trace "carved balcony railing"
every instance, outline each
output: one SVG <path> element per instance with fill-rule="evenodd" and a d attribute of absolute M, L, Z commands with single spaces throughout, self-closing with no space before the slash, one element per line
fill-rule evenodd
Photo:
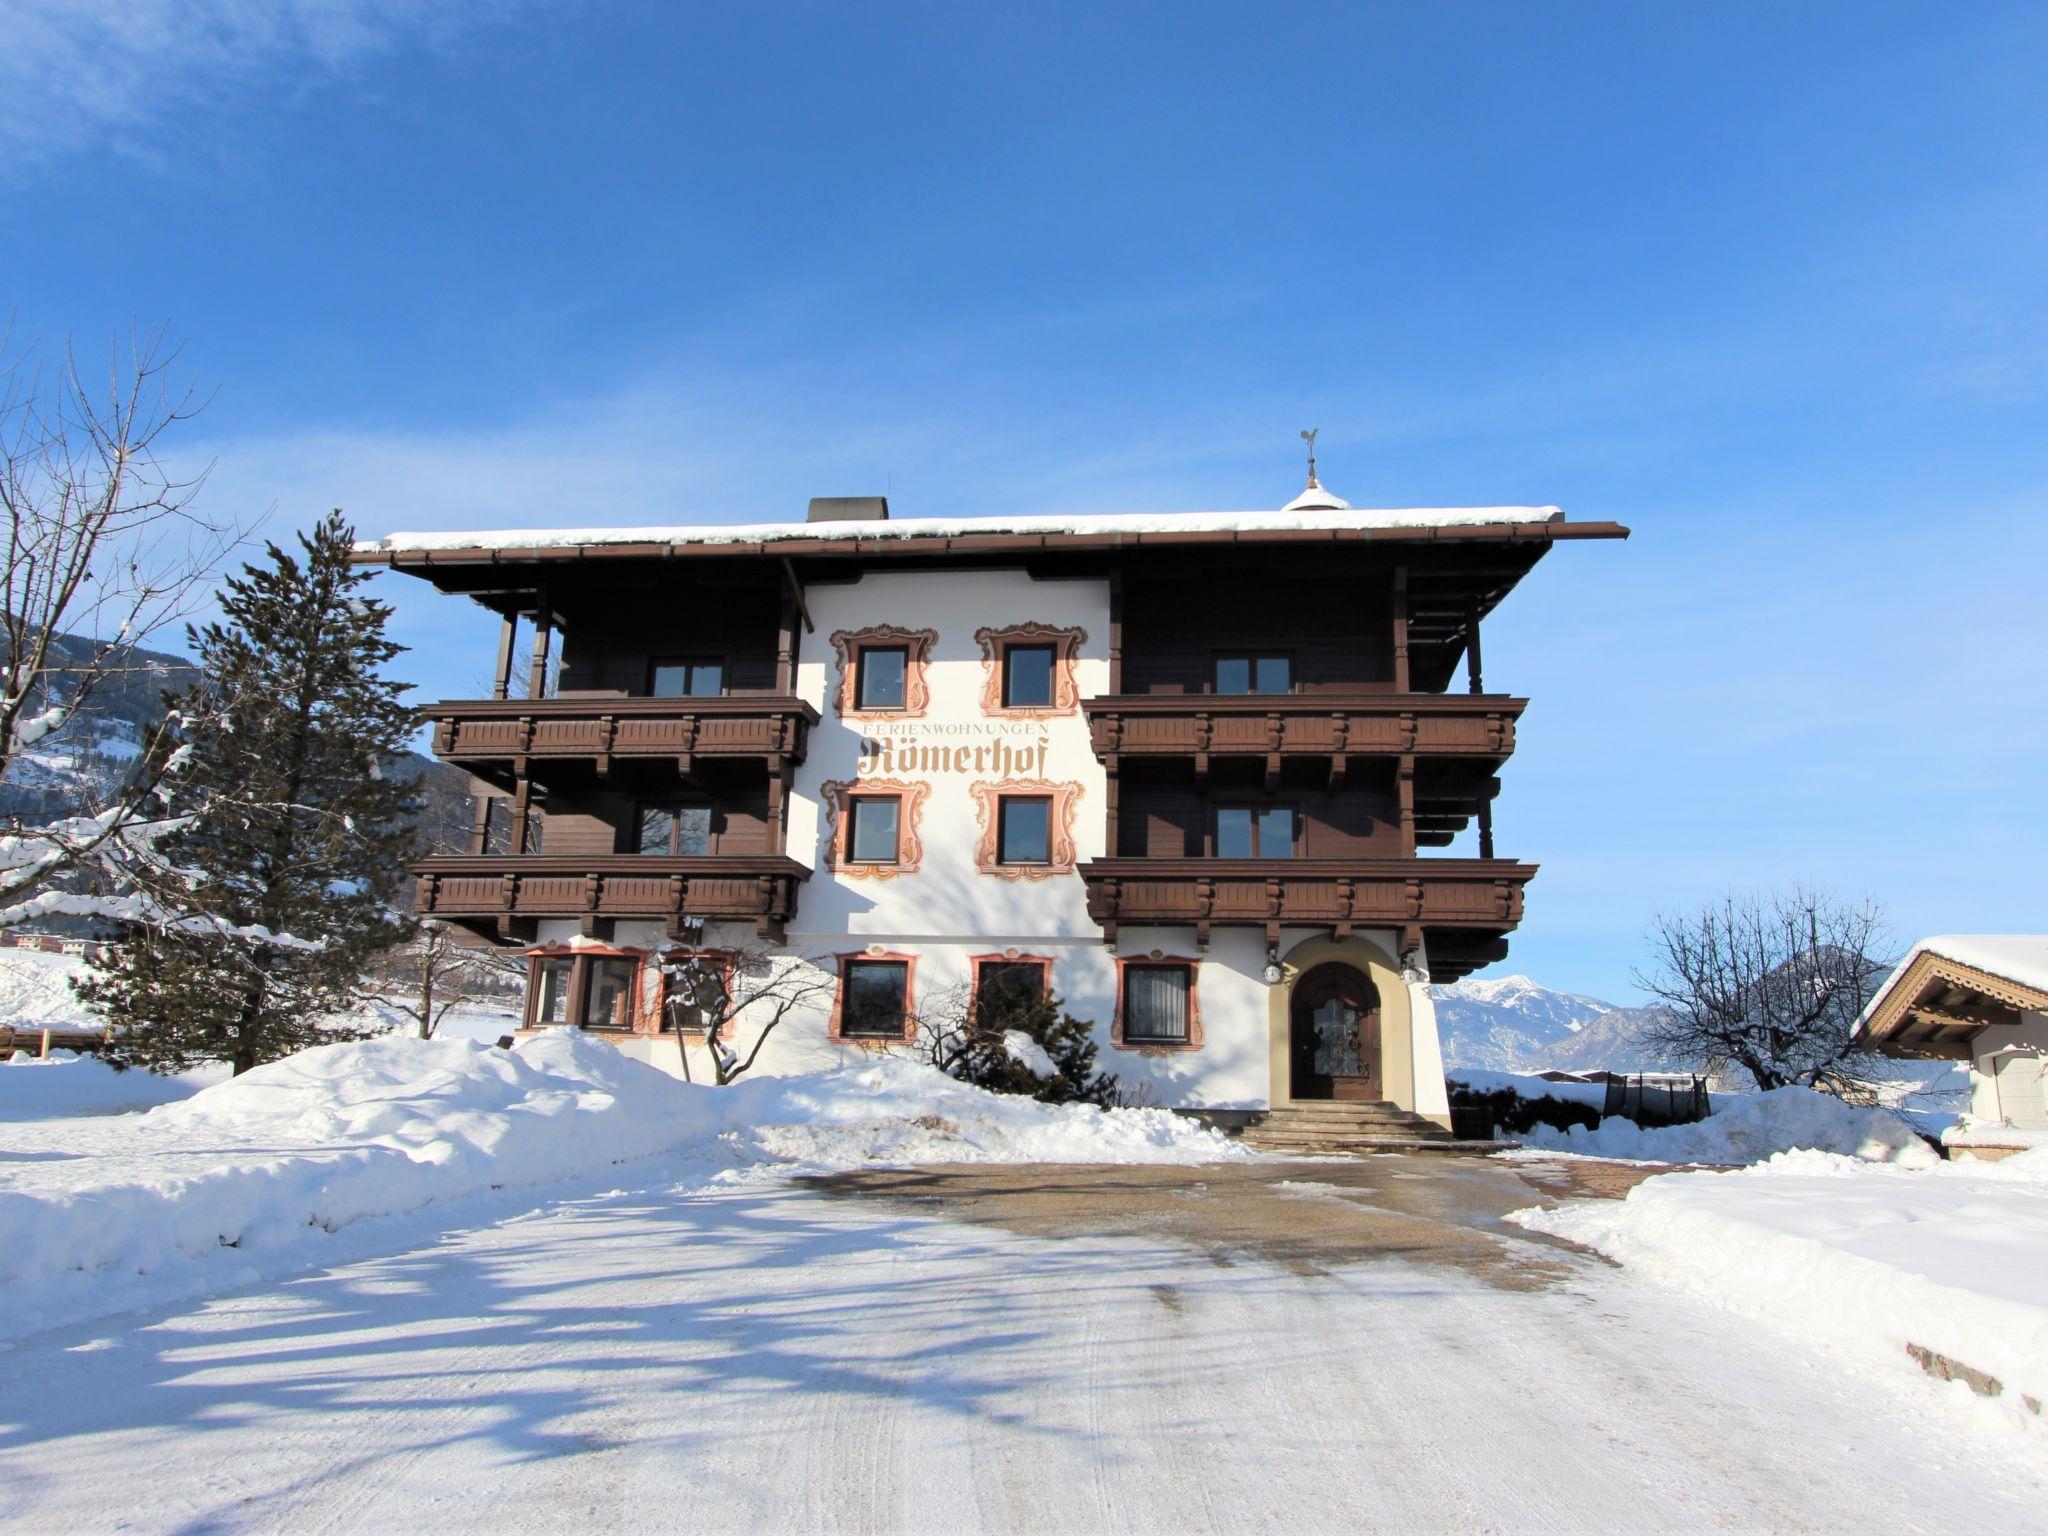
<path fill-rule="evenodd" d="M 1343 758 L 1372 755 L 1448 755 L 1505 760 L 1514 750 L 1516 722 L 1528 701 L 1504 695 L 1360 693 L 1237 695 L 1103 695 L 1084 701 L 1096 756 L 1105 760 L 1114 756 L 1195 756 L 1199 765 L 1212 755 Z"/>
<path fill-rule="evenodd" d="M 671 759 L 687 774 L 697 758 L 752 758 L 801 762 L 818 712 L 804 700 L 787 696 L 640 697 L 619 695 L 570 696 L 538 699 L 442 701 L 423 711 L 434 726 L 433 749 L 438 757 L 478 770 L 493 764 L 586 759 L 605 772 L 616 759 Z"/>
<path fill-rule="evenodd" d="M 764 936 L 777 936 L 795 911 L 798 889 L 811 871 L 784 854 L 692 856 L 622 855 L 472 855 L 431 857 L 414 866 L 416 911 L 504 939 L 529 936 L 538 919 L 574 919 L 596 934 L 618 919 L 659 920 L 677 937 L 685 920 L 747 920 Z"/>
<path fill-rule="evenodd" d="M 1355 927 L 1417 927 L 1502 935 L 1520 923 L 1524 888 L 1537 871 L 1534 865 L 1491 859 L 1292 859 L 1270 860 L 1169 857 L 1122 857 L 1091 860 L 1081 866 L 1090 916 L 1112 936 L 1118 925 L 1194 925 L 1203 944 L 1212 925 L 1265 927 L 1276 934 L 1280 926 L 1322 926 L 1346 932 Z"/>

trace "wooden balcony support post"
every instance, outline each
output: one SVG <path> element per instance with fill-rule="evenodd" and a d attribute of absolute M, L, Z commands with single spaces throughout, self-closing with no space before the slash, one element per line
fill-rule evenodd
<path fill-rule="evenodd" d="M 1477 695 L 1484 692 L 1480 630 L 1479 604 L 1475 598 L 1468 606 L 1467 619 L 1467 650 L 1468 692 Z"/>
<path fill-rule="evenodd" d="M 531 781 L 522 772 L 516 779 L 514 792 L 510 803 L 509 852 L 514 855 L 522 855 L 528 852 L 531 796 Z"/>
<path fill-rule="evenodd" d="M 489 822 L 492 806 L 492 797 L 478 795 L 474 799 L 473 821 L 470 836 L 469 852 L 473 855 L 482 855 L 488 852 Z"/>
<path fill-rule="evenodd" d="M 509 612 L 503 617 L 497 653 L 492 698 L 502 700 L 508 698 L 516 638 L 517 612 Z"/>
<path fill-rule="evenodd" d="M 534 641 L 529 671 L 527 696 L 532 699 L 545 697 L 553 627 L 553 615 L 549 605 L 547 589 L 543 587 L 539 592 L 536 612 Z"/>
<path fill-rule="evenodd" d="M 1105 830 L 1104 851 L 1107 856 L 1115 857 L 1120 849 L 1119 815 L 1120 799 L 1119 758 L 1113 753 L 1105 757 Z"/>
<path fill-rule="evenodd" d="M 1411 692 L 1408 595 L 1408 568 L 1405 562 L 1396 565 L 1394 570 L 1392 604 L 1394 691 L 1403 695 Z"/>
<path fill-rule="evenodd" d="M 1398 800 L 1402 857 L 1411 859 L 1416 856 L 1415 756 L 1404 753 L 1399 759 L 1397 771 Z"/>
<path fill-rule="evenodd" d="M 767 815 L 771 853 L 782 854 L 787 851 L 787 824 L 789 809 L 789 789 L 793 768 L 793 760 L 788 756 L 779 756 L 771 762 L 767 788 Z"/>
<path fill-rule="evenodd" d="M 1494 859 L 1495 849 L 1492 814 L 1492 802 L 1500 787 L 1498 776 L 1489 778 L 1481 788 L 1477 809 L 1478 842 L 1479 856 L 1483 859 Z"/>
<path fill-rule="evenodd" d="M 778 626 L 776 673 L 776 693 L 787 697 L 794 693 L 795 673 L 799 643 L 798 629 L 800 596 L 793 568 L 786 559 L 783 563 L 785 578 L 782 590 Z"/>
<path fill-rule="evenodd" d="M 1123 691 L 1123 582 L 1121 569 L 1114 569 L 1108 575 L 1109 629 L 1108 641 L 1109 657 L 1108 692 L 1112 695 L 1121 695 Z"/>

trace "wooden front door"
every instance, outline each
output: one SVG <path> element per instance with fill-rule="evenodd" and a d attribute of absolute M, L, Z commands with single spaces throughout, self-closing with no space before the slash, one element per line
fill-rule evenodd
<path fill-rule="evenodd" d="M 1291 995 L 1291 1027 L 1290 1032 L 1291 1096 L 1296 1099 L 1379 1099 L 1380 1082 L 1379 998 L 1371 981 L 1356 967 L 1334 962 L 1314 967 L 1296 982 Z"/>

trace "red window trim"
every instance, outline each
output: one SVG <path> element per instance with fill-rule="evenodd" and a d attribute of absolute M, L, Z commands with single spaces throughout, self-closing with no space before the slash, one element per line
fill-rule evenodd
<path fill-rule="evenodd" d="M 551 959 L 572 961 L 568 1011 L 577 1022 L 570 1026 L 609 1036 L 649 1034 L 658 1030 L 659 1011 L 650 1013 L 646 999 L 646 972 L 650 957 L 647 950 L 596 944 L 573 945 L 553 943 L 524 950 L 528 963 L 527 989 L 521 1027 L 526 1030 L 548 1027 L 536 1021 L 535 1014 L 540 994 L 538 984 L 540 964 Z M 607 958 L 636 961 L 634 981 L 635 1017 L 630 1027 L 591 1026 L 580 1021 L 587 1007 L 589 966 L 582 961 Z"/>
<path fill-rule="evenodd" d="M 931 651 L 938 641 L 938 631 L 928 628 L 914 630 L 890 625 L 877 625 L 855 630 L 834 631 L 830 637 L 840 676 L 832 698 L 837 715 L 846 721 L 922 719 L 930 703 L 930 689 L 926 673 Z M 863 710 L 858 707 L 858 660 L 864 647 L 889 648 L 902 647 L 906 652 L 905 705 L 901 709 Z"/>
<path fill-rule="evenodd" d="M 1006 879 L 1038 881 L 1054 876 L 1074 873 L 1077 860 L 1076 809 L 1085 789 L 1079 781 L 1006 780 L 973 782 L 969 788 L 975 802 L 977 823 L 976 866 L 980 874 Z M 1050 801 L 1048 863 L 1004 863 L 1000 858 L 1000 800 L 1009 797 L 1046 799 Z"/>
<path fill-rule="evenodd" d="M 924 803 L 932 789 L 931 783 L 884 779 L 825 781 L 819 789 L 827 810 L 828 823 L 824 854 L 826 869 L 849 878 L 889 879 L 918 872 L 923 852 L 920 829 Z M 900 800 L 897 859 L 891 863 L 850 861 L 848 841 L 851 830 L 850 801 L 865 797 L 877 798 L 892 797 Z"/>
<path fill-rule="evenodd" d="M 1203 1042 L 1199 990 L 1201 967 L 1199 959 L 1183 956 L 1155 954 L 1116 958 L 1116 988 L 1111 1035 L 1112 1049 L 1144 1055 L 1199 1050 Z M 1169 966 L 1185 968 L 1189 973 L 1188 1005 L 1189 1017 L 1187 1038 L 1183 1041 L 1140 1040 L 1127 1042 L 1124 1035 L 1124 1010 L 1126 971 L 1132 968 L 1160 968 Z"/>
<path fill-rule="evenodd" d="M 1075 670 L 1088 635 L 1080 626 L 1060 627 L 1029 620 L 1018 624 L 978 628 L 975 636 L 981 648 L 984 676 L 980 704 L 986 716 L 1005 719 L 1038 719 L 1077 714 L 1080 706 Z M 1053 699 L 1049 705 L 1010 706 L 1003 702 L 1004 654 L 1010 645 L 1046 645 L 1053 650 Z"/>
<path fill-rule="evenodd" d="M 905 952 L 864 950 L 836 955 L 838 975 L 829 1027 L 829 1037 L 833 1043 L 853 1046 L 882 1048 L 915 1042 L 917 1027 L 914 999 L 917 956 Z M 900 1038 L 892 1036 L 847 1036 L 842 1033 L 848 965 L 857 962 L 900 963 L 905 966 L 903 1031 Z"/>
<path fill-rule="evenodd" d="M 970 1003 L 978 999 L 980 993 L 982 968 L 986 964 L 1009 965 L 1034 965 L 1040 970 L 1042 979 L 1042 996 L 1053 997 L 1052 977 L 1054 961 L 1052 957 L 1018 952 L 974 955 L 970 957 Z"/>

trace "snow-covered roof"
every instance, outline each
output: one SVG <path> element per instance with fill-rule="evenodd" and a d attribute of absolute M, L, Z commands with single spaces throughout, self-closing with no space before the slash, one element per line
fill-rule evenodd
<path fill-rule="evenodd" d="M 1935 935 L 1917 942 L 1866 1005 L 1857 1023 L 1857 1030 L 1880 1042 L 1895 1038 L 1904 1043 L 1919 1043 L 1934 1036 L 1908 1018 L 1930 986 L 1944 977 L 1943 963 L 1992 980 L 1975 983 L 2009 1007 L 2036 1008 L 2048 993 L 2048 935 Z"/>
<path fill-rule="evenodd" d="M 790 541 L 859 542 L 976 537 L 1142 536 L 1159 534 L 1425 530 L 1563 524 L 1565 515 L 1554 505 L 1455 508 L 1353 509 L 1323 492 L 1328 504 L 1296 505 L 1284 510 L 912 518 L 824 523 L 691 524 L 670 526 L 399 532 L 356 543 L 358 556 L 485 550 L 532 550 L 624 545 L 749 545 Z"/>
<path fill-rule="evenodd" d="M 1932 953 L 1965 966 L 1997 976 L 2027 988 L 2048 992 L 2048 935 L 1938 935 L 1921 940 L 1906 958 L 1907 966 L 1920 953 Z"/>

